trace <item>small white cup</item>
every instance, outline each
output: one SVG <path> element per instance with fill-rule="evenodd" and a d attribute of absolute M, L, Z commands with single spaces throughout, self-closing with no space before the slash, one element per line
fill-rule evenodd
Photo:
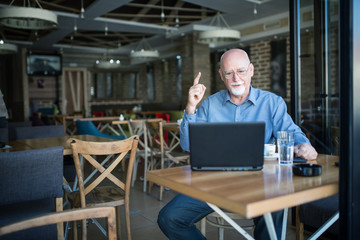
<path fill-rule="evenodd" d="M 275 155 L 276 145 L 274 144 L 265 144 L 264 147 L 264 156 L 273 156 Z"/>

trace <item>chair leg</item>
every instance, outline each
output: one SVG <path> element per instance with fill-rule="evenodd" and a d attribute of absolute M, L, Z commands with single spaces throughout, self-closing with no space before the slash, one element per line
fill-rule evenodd
<path fill-rule="evenodd" d="M 120 206 L 116 206 L 115 209 L 116 207 L 116 214 L 117 218 L 116 220 L 117 234 L 117 238 L 120 239 L 121 239 L 121 211 Z"/>
<path fill-rule="evenodd" d="M 137 177 L 137 167 L 139 162 L 139 158 L 136 158 L 133 168 L 133 173 L 132 178 L 131 187 L 134 187 L 134 184 Z"/>
<path fill-rule="evenodd" d="M 77 227 L 77 223 L 75 220 L 73 223 L 72 221 L 73 227 L 73 238 L 74 240 L 78 240 L 78 234 Z"/>
<path fill-rule="evenodd" d="M 218 232 L 219 238 L 219 240 L 224 240 L 224 228 L 220 227 L 219 228 Z M 222 217 L 218 217 L 220 218 L 217 218 L 217 221 L 219 225 L 224 225 L 224 219 Z"/>
<path fill-rule="evenodd" d="M 300 220 L 300 206 L 297 206 L 296 209 L 296 240 L 304 240 L 304 225 Z"/>
<path fill-rule="evenodd" d="M 201 219 L 200 224 L 200 231 L 204 237 L 205 235 L 206 237 L 206 217 L 205 217 Z"/>
<path fill-rule="evenodd" d="M 130 217 L 130 213 L 129 202 L 126 202 L 124 208 L 125 206 L 125 215 L 126 227 L 127 235 L 127 239 L 130 240 L 132 239 L 131 234 L 131 230 Z"/>
<path fill-rule="evenodd" d="M 87 221 L 86 219 L 81 221 L 82 223 L 82 238 L 83 240 L 87 240 Z"/>
<path fill-rule="evenodd" d="M 163 197 L 164 188 L 161 184 L 160 188 L 159 197 L 160 202 L 161 201 Z"/>

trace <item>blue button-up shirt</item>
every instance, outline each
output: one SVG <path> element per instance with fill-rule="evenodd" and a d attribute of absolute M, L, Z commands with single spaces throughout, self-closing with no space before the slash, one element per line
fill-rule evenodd
<path fill-rule="evenodd" d="M 309 141 L 299 127 L 295 124 L 290 116 L 287 112 L 286 104 L 282 98 L 272 93 L 251 87 L 248 99 L 240 105 L 233 103 L 227 90 L 223 90 L 212 95 L 205 99 L 198 109 L 195 114 L 184 114 L 183 120 L 180 126 L 180 142 L 181 146 L 184 150 L 189 151 L 189 132 L 188 127 L 189 123 L 198 122 L 265 122 L 265 136 L 264 143 L 274 143 L 278 131 L 295 131 L 295 145 L 302 143 L 310 143 Z M 238 136 L 242 138 L 247 136 Z"/>

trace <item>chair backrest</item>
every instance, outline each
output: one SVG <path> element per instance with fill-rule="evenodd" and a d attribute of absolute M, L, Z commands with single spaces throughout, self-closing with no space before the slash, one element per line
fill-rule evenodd
<path fill-rule="evenodd" d="M 33 218 L 17 222 L 6 226 L 0 227 L 0 236 L 19 231 L 31 228 L 52 224 L 58 223 L 62 223 L 72 221 L 99 218 L 107 218 L 108 238 L 110 240 L 117 240 L 116 227 L 115 207 L 97 207 L 95 208 L 87 208 L 72 210 L 68 210 L 61 212 L 54 213 Z"/>
<path fill-rule="evenodd" d="M 26 122 L 10 122 L 8 123 L 9 137 L 9 141 L 11 141 L 16 140 L 16 136 L 15 129 L 18 127 L 30 127 L 32 126 L 32 122 L 28 121 Z"/>
<path fill-rule="evenodd" d="M 147 137 L 144 133 L 144 132 L 146 128 L 146 120 L 144 119 L 139 119 L 135 120 L 129 120 L 128 124 L 130 133 L 131 137 L 132 136 L 136 135 L 139 136 L 139 145 L 138 150 L 144 150 L 147 146 Z"/>
<path fill-rule="evenodd" d="M 59 146 L 60 147 L 55 147 L 32 150 L 0 153 L 0 206 L 19 202 L 43 199 L 48 198 L 63 198 L 63 192 L 62 188 L 63 178 L 63 154 L 64 148 Z"/>
<path fill-rule="evenodd" d="M 164 120 L 162 119 L 149 119 L 146 123 L 149 146 L 152 150 L 152 155 L 150 156 L 157 155 L 159 156 L 161 153 L 161 164 L 163 164 L 163 159 L 164 151 L 167 147 L 167 145 L 164 138 L 163 127 Z"/>
<path fill-rule="evenodd" d="M 65 136 L 65 134 L 64 125 L 47 125 L 43 126 L 23 127 L 17 127 L 15 130 L 16 139 L 33 139 L 37 138 L 56 137 L 61 137 Z"/>
<path fill-rule="evenodd" d="M 90 135 L 99 136 L 101 135 L 99 130 L 96 127 L 92 121 L 85 121 L 77 120 L 76 123 L 77 131 L 79 135 L 83 135 L 87 134 Z"/>
<path fill-rule="evenodd" d="M 0 153 L 0 226 L 26 218 L 45 213 L 49 213 L 63 210 L 63 191 L 62 187 L 63 181 L 63 155 L 64 147 L 55 147 L 32 150 L 11 152 Z M 46 235 L 50 238 L 63 237 L 63 225 L 59 224 L 56 226 L 50 225 L 39 228 L 18 232 L 8 235 L 0 239 L 40 239 L 42 235 Z"/>
<path fill-rule="evenodd" d="M 124 136 L 115 136 L 106 134 L 99 131 L 96 127 L 92 121 L 87 120 L 81 121 L 83 120 L 77 120 L 76 123 L 77 131 L 79 135 L 91 135 L 100 137 L 111 138 L 117 140 L 121 140 L 125 139 Z"/>
<path fill-rule="evenodd" d="M 73 138 L 68 139 L 67 143 L 71 146 L 77 174 L 78 178 L 81 207 L 86 207 L 86 203 L 85 196 L 95 189 L 106 179 L 113 183 L 113 186 L 122 189 L 125 193 L 125 198 L 129 199 L 132 174 L 138 141 L 138 136 L 133 136 L 125 140 L 110 142 L 92 142 L 84 141 Z M 130 155 L 125 183 L 111 173 L 125 158 L 129 152 Z M 98 171 L 99 175 L 85 179 L 82 169 L 84 168 L 80 160 L 80 154 L 82 157 L 83 164 L 88 163 Z M 93 157 L 105 157 L 105 159 L 100 163 Z"/>

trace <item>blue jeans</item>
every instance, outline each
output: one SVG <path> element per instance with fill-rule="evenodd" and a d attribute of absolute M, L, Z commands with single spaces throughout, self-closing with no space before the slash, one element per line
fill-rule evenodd
<path fill-rule="evenodd" d="M 188 240 L 197 239 L 206 239 L 197 228 L 194 224 L 213 211 L 206 203 L 184 195 L 179 194 L 171 200 L 167 205 L 163 207 L 159 213 L 158 220 L 158 224 L 163 233 L 171 240 L 184 239 Z M 267 229 L 264 217 L 254 218 L 255 227 L 254 234 L 255 239 L 270 239 Z M 283 211 L 273 212 L 272 215 L 278 239 L 281 238 Z"/>

